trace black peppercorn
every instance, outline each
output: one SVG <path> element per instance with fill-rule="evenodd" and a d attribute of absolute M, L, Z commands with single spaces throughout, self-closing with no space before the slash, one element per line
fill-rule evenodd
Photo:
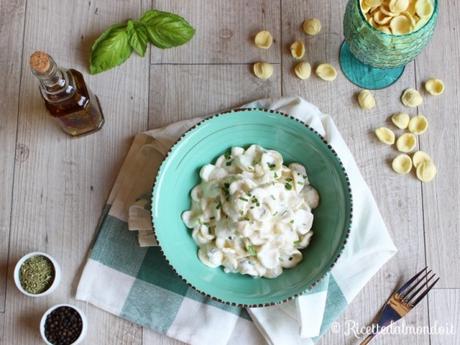
<path fill-rule="evenodd" d="M 52 311 L 47 317 L 45 323 L 45 336 L 48 341 L 54 345 L 71 345 L 76 341 L 82 332 L 83 325 L 81 316 L 79 314 L 74 308 L 66 306 L 61 306 Z"/>

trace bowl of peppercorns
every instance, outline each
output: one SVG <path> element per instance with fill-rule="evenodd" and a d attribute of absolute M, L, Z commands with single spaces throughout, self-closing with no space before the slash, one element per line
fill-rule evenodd
<path fill-rule="evenodd" d="M 81 343 L 86 335 L 87 329 L 87 320 L 83 312 L 78 308 L 72 305 L 66 304 L 59 304 L 47 310 L 42 317 L 40 324 L 40 331 L 42 338 L 47 345 L 75 345 Z"/>

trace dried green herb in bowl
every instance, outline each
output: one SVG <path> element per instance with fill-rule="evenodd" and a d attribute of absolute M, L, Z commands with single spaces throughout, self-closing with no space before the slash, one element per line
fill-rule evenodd
<path fill-rule="evenodd" d="M 14 272 L 14 278 L 17 288 L 23 293 L 28 296 L 35 297 L 46 295 L 52 292 L 56 288 L 60 281 L 60 269 L 58 264 L 52 257 L 47 254 L 39 252 L 34 252 L 26 255 L 21 258 L 16 265 Z"/>
<path fill-rule="evenodd" d="M 32 294 L 39 294 L 44 292 L 50 288 L 53 282 L 55 276 L 54 267 L 52 263 L 49 259 L 42 255 L 38 255 L 30 258 L 25 261 L 20 268 L 20 276 L 19 276 L 21 285 L 26 291 Z"/>

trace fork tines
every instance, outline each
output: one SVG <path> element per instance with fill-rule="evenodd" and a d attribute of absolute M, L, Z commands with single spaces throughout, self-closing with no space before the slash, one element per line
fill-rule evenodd
<path fill-rule="evenodd" d="M 428 285 L 437 275 L 431 271 L 433 270 L 428 270 L 428 267 L 425 267 L 401 287 L 397 292 L 402 300 L 404 302 L 412 306 L 416 305 L 420 302 L 439 280 L 438 278 Z"/>

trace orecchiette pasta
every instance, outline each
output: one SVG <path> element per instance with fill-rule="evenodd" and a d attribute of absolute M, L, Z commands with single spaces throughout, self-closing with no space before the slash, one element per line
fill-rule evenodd
<path fill-rule="evenodd" d="M 335 68 L 332 65 L 328 64 L 321 64 L 317 66 L 316 71 L 316 75 L 320 78 L 326 81 L 331 81 L 335 80 L 337 76 L 337 72 Z"/>
<path fill-rule="evenodd" d="M 253 70 L 255 75 L 260 79 L 264 80 L 268 79 L 272 76 L 274 69 L 272 64 L 265 62 L 258 62 L 253 65 Z"/>
<path fill-rule="evenodd" d="M 425 82 L 425 88 L 427 92 L 434 96 L 438 96 L 442 94 L 444 91 L 445 87 L 443 81 L 439 79 L 431 79 Z"/>
<path fill-rule="evenodd" d="M 404 153 L 408 153 L 414 150 L 416 146 L 417 142 L 415 135 L 411 133 L 405 133 L 398 138 L 396 142 L 396 146 L 399 151 Z"/>
<path fill-rule="evenodd" d="M 375 130 L 376 137 L 383 143 L 389 145 L 393 145 L 395 142 L 395 136 L 394 132 L 389 129 L 385 127 L 381 127 Z"/>
<path fill-rule="evenodd" d="M 303 42 L 301 41 L 296 41 L 292 43 L 290 47 L 291 55 L 296 59 L 302 59 L 305 53 L 305 46 Z"/>
<path fill-rule="evenodd" d="M 423 115 L 419 115 L 411 118 L 408 125 L 408 128 L 411 133 L 418 135 L 420 135 L 426 132 L 428 128 L 428 122 L 427 118 Z"/>
<path fill-rule="evenodd" d="M 368 90 L 362 90 L 358 95 L 358 102 L 361 108 L 367 110 L 374 108 L 376 106 L 376 102 L 374 97 L 372 93 Z"/>
<path fill-rule="evenodd" d="M 311 74 L 311 65 L 307 62 L 302 61 L 302 62 L 297 63 L 294 68 L 294 72 L 298 78 L 304 80 L 309 78 Z"/>
<path fill-rule="evenodd" d="M 270 32 L 265 30 L 257 33 L 254 39 L 254 42 L 257 47 L 263 49 L 269 49 L 271 46 L 273 42 L 273 38 Z"/>
<path fill-rule="evenodd" d="M 223 266 L 225 272 L 237 272 L 258 277 L 274 278 L 281 274 L 284 268 L 294 267 L 303 259 L 300 250 L 308 246 L 313 232 L 311 231 L 313 220 L 312 210 L 318 206 L 319 196 L 316 190 L 310 185 L 304 166 L 294 162 L 287 166 L 283 164 L 283 158 L 279 152 L 265 149 L 257 145 L 252 145 L 246 149 L 235 147 L 229 152 L 219 157 L 214 164 L 207 164 L 200 169 L 201 182 L 191 190 L 191 208 L 181 215 L 186 226 L 192 230 L 192 236 L 199 247 L 198 256 L 203 263 L 211 267 Z"/>
<path fill-rule="evenodd" d="M 399 112 L 401 113 L 396 113 L 391 116 L 391 120 L 395 126 L 401 129 L 405 129 L 408 127 L 410 119 L 409 115 L 407 113 Z"/>
<path fill-rule="evenodd" d="M 403 93 L 401 97 L 402 102 L 405 106 L 414 108 L 422 104 L 423 103 L 423 99 L 419 92 L 416 90 L 412 88 L 407 88 Z"/>
<path fill-rule="evenodd" d="M 312 36 L 317 35 L 321 30 L 321 23 L 319 19 L 315 18 L 310 18 L 312 19 L 305 20 L 303 24 L 303 29 L 306 34 Z"/>
<path fill-rule="evenodd" d="M 360 0 L 361 10 L 370 25 L 387 34 L 398 35 L 404 35 L 416 30 L 425 24 L 430 18 L 434 12 L 433 0 Z"/>
<path fill-rule="evenodd" d="M 392 163 L 392 167 L 395 172 L 402 175 L 408 174 L 411 171 L 412 167 L 412 161 L 410 157 L 406 154 L 401 154 L 394 158 L 394 159 Z"/>

